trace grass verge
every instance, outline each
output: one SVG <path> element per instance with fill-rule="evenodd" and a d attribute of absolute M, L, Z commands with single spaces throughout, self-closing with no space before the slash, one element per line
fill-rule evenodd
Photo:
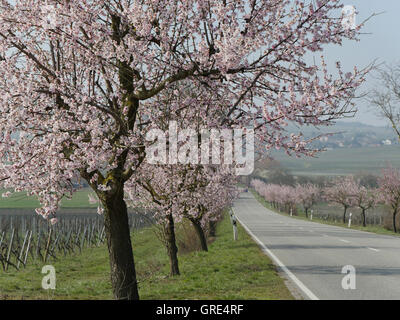
<path fill-rule="evenodd" d="M 173 277 L 168 276 L 169 267 L 168 260 L 164 249 L 154 234 L 154 230 L 150 228 L 136 232 L 133 236 L 133 244 L 141 299 L 204 299 L 208 300 L 221 299 L 293 299 L 283 280 L 278 274 L 270 259 L 262 253 L 258 246 L 239 224 L 239 241 L 233 241 L 232 229 L 229 218 L 225 218 L 218 226 L 216 240 L 209 245 L 209 252 L 193 252 L 179 256 L 181 276 Z M 41 287 L 42 276 L 41 271 L 43 264 L 39 263 L 33 264 L 20 271 L 10 270 L 6 273 L 0 270 L 0 299 L 112 299 L 109 277 L 109 267 L 108 256 L 106 246 L 96 248 L 89 248 L 74 256 L 61 257 L 58 261 L 48 262 L 56 268 L 57 284 L 56 290 L 45 291 Z"/>
<path fill-rule="evenodd" d="M 351 229 L 374 233 L 379 234 L 400 237 L 400 234 L 387 229 L 381 226 L 369 226 L 363 227 L 362 225 L 352 224 L 350 228 Z M 316 223 L 319 223 L 348 228 L 348 223 L 336 222 L 322 219 L 314 216 L 312 221 L 311 219 L 306 217 L 304 210 L 298 210 L 296 215 L 294 215 L 290 218 L 305 220 Z M 253 189 L 249 189 L 254 196 L 259 202 L 261 204 L 268 209 L 276 213 L 290 217 L 288 214 L 280 212 L 274 208 L 262 197 Z"/>

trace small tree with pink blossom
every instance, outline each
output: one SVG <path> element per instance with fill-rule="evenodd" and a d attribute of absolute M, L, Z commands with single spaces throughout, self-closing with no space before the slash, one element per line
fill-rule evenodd
<path fill-rule="evenodd" d="M 295 189 L 294 187 L 285 185 L 280 185 L 277 193 L 278 201 L 282 206 L 283 209 L 288 213 L 295 213 L 296 211 L 296 206 L 299 202 L 299 200 L 296 194 Z"/>
<path fill-rule="evenodd" d="M 285 199 L 287 198 L 280 195 L 282 191 L 282 186 L 275 184 L 268 184 L 258 179 L 254 179 L 251 181 L 251 185 L 255 190 L 256 192 L 268 202 L 269 202 L 272 207 L 280 210 L 283 205 L 285 204 Z"/>
<path fill-rule="evenodd" d="M 306 215 L 307 218 L 308 216 L 308 210 L 309 210 L 315 205 L 318 200 L 320 196 L 321 191 L 319 187 L 313 184 L 308 183 L 310 184 L 300 185 L 301 184 L 296 185 L 295 189 L 294 190 L 298 199 L 298 202 L 302 205 Z"/>
<path fill-rule="evenodd" d="M 274 208 L 277 209 L 279 208 L 279 198 L 280 200 L 279 194 L 281 190 L 280 186 L 275 184 L 268 184 L 264 186 L 264 195 L 267 201 L 269 201 Z"/>
<path fill-rule="evenodd" d="M 391 208 L 392 214 L 392 220 L 393 228 L 394 232 L 397 232 L 396 221 L 396 217 L 400 210 L 400 170 L 390 167 L 383 170 L 382 175 L 378 180 L 380 194 L 379 195 L 380 200 Z"/>
<path fill-rule="evenodd" d="M 159 165 L 148 168 L 144 163 L 136 176 L 136 180 L 131 180 L 127 185 L 127 202 L 129 206 L 147 208 L 158 225 L 157 234 L 166 248 L 170 263 L 171 275 L 179 275 L 178 248 L 176 243 L 175 224 L 187 218 L 193 226 L 203 251 L 208 251 L 207 240 L 205 230 L 211 221 L 219 220 L 224 208 L 230 205 L 237 194 L 236 181 L 230 170 L 224 171 L 217 167 L 182 165 Z"/>
<path fill-rule="evenodd" d="M 361 210 L 362 222 L 364 227 L 366 227 L 366 211 L 371 208 L 372 208 L 376 205 L 378 197 L 378 190 L 368 189 L 364 186 L 358 185 L 358 187 L 355 191 L 355 192 L 353 196 L 354 201 L 354 205 L 360 208 Z"/>
<path fill-rule="evenodd" d="M 324 190 L 324 195 L 325 199 L 329 202 L 334 203 L 341 205 L 344 209 L 343 216 L 343 223 L 346 223 L 346 215 L 348 208 L 349 208 L 355 205 L 355 201 L 354 196 L 357 192 L 358 186 L 353 176 L 347 176 L 345 177 L 341 177 L 336 179 L 332 182 L 330 186 L 326 187 Z"/>

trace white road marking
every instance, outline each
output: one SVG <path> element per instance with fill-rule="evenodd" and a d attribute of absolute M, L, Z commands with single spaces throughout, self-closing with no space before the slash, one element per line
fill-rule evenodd
<path fill-rule="evenodd" d="M 367 248 L 367 249 L 377 252 L 381 251 L 379 250 L 374 248 L 368 247 Z"/>
<path fill-rule="evenodd" d="M 236 215 L 234 208 L 232 208 L 238 221 L 252 238 L 257 242 L 264 252 L 265 253 L 277 264 L 282 268 L 282 269 L 289 277 L 303 292 L 309 299 L 314 300 L 319 300 L 319 298 L 315 295 L 296 277 L 268 248 L 262 243 Z"/>
<path fill-rule="evenodd" d="M 339 240 L 346 243 L 350 243 L 351 242 L 346 240 L 340 239 Z"/>

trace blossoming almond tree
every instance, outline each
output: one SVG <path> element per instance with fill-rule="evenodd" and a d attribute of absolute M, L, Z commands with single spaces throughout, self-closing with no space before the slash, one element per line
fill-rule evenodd
<path fill-rule="evenodd" d="M 298 184 L 295 188 L 295 192 L 297 196 L 305 211 L 306 217 L 308 217 L 308 210 L 312 208 L 315 204 L 319 197 L 321 192 L 319 187 L 315 185 L 308 183 L 309 184 L 302 185 Z"/>
<path fill-rule="evenodd" d="M 152 0 L 64 0 L 58 1 L 0 0 L 0 179 L 2 186 L 38 196 L 41 206 L 36 212 L 46 217 L 56 213 L 61 199 L 76 191 L 75 182 L 84 178 L 96 193 L 104 208 L 113 292 L 116 299 L 139 299 L 124 193 L 125 183 L 130 180 L 145 157 L 143 129 L 148 125 L 144 112 L 148 106 L 154 106 L 155 97 L 172 84 L 178 84 L 184 80 L 209 88 L 219 96 L 218 103 L 224 107 L 224 115 L 217 121 L 225 125 L 251 126 L 257 129 L 267 148 L 279 147 L 296 152 L 309 152 L 301 135 L 287 135 L 284 130 L 288 120 L 301 124 L 325 125 L 351 111 L 349 100 L 363 80 L 364 71 L 342 72 L 338 64 L 338 76 L 331 76 L 323 59 L 320 65 L 306 63 L 306 53 L 322 51 L 325 44 L 341 44 L 344 39 L 356 39 L 358 30 L 343 28 L 340 17 L 340 0 L 262 0 L 214 1 L 192 0 L 166 1 Z M 197 108 L 188 101 L 185 107 Z"/>
<path fill-rule="evenodd" d="M 391 207 L 392 212 L 392 218 L 393 228 L 394 232 L 397 232 L 396 221 L 396 217 L 400 210 L 400 170 L 389 167 L 383 170 L 383 176 L 378 179 L 379 188 L 380 192 L 380 198 L 382 202 Z"/>
<path fill-rule="evenodd" d="M 187 219 L 192 223 L 201 245 L 202 250 L 208 251 L 206 235 L 204 230 L 210 221 L 218 220 L 224 208 L 230 205 L 237 193 L 235 185 L 236 177 L 232 174 L 232 170 L 222 170 L 223 167 L 183 165 L 163 165 L 153 166 L 150 170 L 145 163 L 140 169 L 141 173 L 127 183 L 127 198 L 129 205 L 144 207 L 150 211 L 161 229 L 161 239 L 166 248 L 170 263 L 171 275 L 180 275 L 177 253 L 178 249 L 176 244 L 175 223 Z"/>
<path fill-rule="evenodd" d="M 275 184 L 267 184 L 260 180 L 256 179 L 255 179 L 251 181 L 251 185 L 253 186 L 257 193 L 258 193 L 265 198 L 264 199 L 270 203 L 273 207 L 277 209 L 278 207 L 278 199 L 279 199 L 278 195 L 280 191 L 280 186 Z"/>
<path fill-rule="evenodd" d="M 259 194 L 272 205 L 280 211 L 283 209 L 288 213 L 292 213 L 296 211 L 296 205 L 301 202 L 301 197 L 299 196 L 298 189 L 288 185 L 266 184 L 260 180 L 256 179 L 251 182 L 252 185 Z"/>
<path fill-rule="evenodd" d="M 201 247 L 203 251 L 208 251 L 208 247 L 205 230 L 207 227 L 210 221 L 214 221 L 219 220 L 224 208 L 230 206 L 237 195 L 237 190 L 235 186 L 236 181 L 235 177 L 230 169 L 212 168 L 207 168 L 208 173 L 202 173 L 201 179 L 197 179 L 191 192 L 190 200 L 186 204 L 186 209 L 183 213 L 185 218 L 189 219 L 192 223 L 200 241 Z M 197 199 L 198 201 L 193 203 L 191 199 Z M 200 171 L 205 171 L 205 167 Z"/>
<path fill-rule="evenodd" d="M 170 262 L 170 275 L 180 275 L 178 260 L 178 248 L 176 244 L 175 227 L 175 223 L 182 221 L 182 215 L 181 208 L 179 204 L 180 197 L 182 196 L 181 192 L 184 191 L 184 183 L 185 179 L 179 171 L 177 166 L 151 166 L 149 169 L 147 164 L 143 164 L 136 176 L 126 183 L 126 201 L 128 206 L 145 208 L 151 214 L 151 218 L 156 222 L 159 227 L 157 234 L 159 238 L 165 246 Z"/>
<path fill-rule="evenodd" d="M 343 206 L 344 210 L 343 215 L 343 223 L 346 223 L 346 217 L 347 209 L 355 205 L 355 200 L 354 195 L 356 195 L 358 190 L 358 186 L 353 176 L 349 176 L 345 177 L 341 177 L 334 180 L 331 185 L 324 189 L 324 196 L 327 201 L 335 203 Z"/>
<path fill-rule="evenodd" d="M 171 265 L 171 275 L 179 274 L 176 243 L 175 239 L 174 222 L 186 218 L 191 221 L 198 236 L 203 250 L 207 252 L 207 241 L 204 228 L 210 222 L 219 218 L 223 208 L 232 200 L 231 196 L 234 182 L 233 170 L 235 166 L 233 162 L 224 166 L 213 165 L 214 162 L 224 163 L 224 157 L 232 153 L 228 158 L 232 158 L 234 147 L 229 139 L 222 143 L 220 137 L 212 139 L 203 135 L 202 130 L 210 127 L 214 129 L 222 128 L 220 118 L 224 111 L 218 103 L 218 98 L 213 91 L 206 87 L 194 87 L 189 81 L 182 81 L 179 89 L 174 85 L 165 91 L 156 98 L 157 106 L 164 105 L 160 111 L 153 107 L 146 108 L 146 120 L 152 124 L 150 128 L 155 131 L 149 131 L 145 138 L 155 139 L 154 144 L 147 151 L 148 156 L 154 156 L 152 163 L 142 165 L 133 178 L 126 185 L 126 190 L 132 205 L 146 205 L 155 211 L 162 241 L 166 246 Z M 172 139 L 174 135 L 176 142 L 176 149 L 180 152 L 173 152 Z M 196 108 L 185 108 L 188 99 Z M 194 156 L 191 149 L 200 147 L 201 155 L 196 151 Z M 202 150 L 203 144 L 207 146 L 208 151 Z M 180 129 L 178 135 L 175 131 L 175 126 Z"/>
<path fill-rule="evenodd" d="M 353 195 L 354 199 L 354 204 L 361 209 L 361 214 L 362 218 L 363 226 L 366 227 L 366 211 L 371 208 L 374 207 L 377 202 L 378 198 L 378 190 L 371 189 L 371 190 L 367 189 L 366 187 L 362 186 L 358 183 L 357 188 L 355 194 Z"/>
<path fill-rule="evenodd" d="M 289 214 L 297 213 L 296 212 L 296 206 L 300 201 L 295 189 L 293 186 L 285 185 L 276 185 L 277 190 L 276 195 L 277 193 L 277 200 L 278 202 L 285 211 Z"/>

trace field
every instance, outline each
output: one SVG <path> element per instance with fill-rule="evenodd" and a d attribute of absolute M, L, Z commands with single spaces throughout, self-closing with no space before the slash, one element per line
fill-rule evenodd
<path fill-rule="evenodd" d="M 361 172 L 366 172 L 374 174 L 379 174 L 381 169 L 386 167 L 389 163 L 394 167 L 400 168 L 400 146 L 393 146 L 372 147 L 356 148 L 344 148 L 329 150 L 318 155 L 317 158 L 296 158 L 295 156 L 289 157 L 285 154 L 281 152 L 274 152 L 270 155 L 280 162 L 282 166 L 291 170 L 293 174 L 298 175 L 325 175 L 323 176 L 336 175 L 355 174 Z"/>
<path fill-rule="evenodd" d="M 3 208 L 28 209 L 37 208 L 39 205 L 39 203 L 35 197 L 29 197 L 23 192 L 13 194 L 8 198 L 0 198 L 0 209 Z M 98 206 L 95 204 L 90 204 L 88 200 L 88 194 L 93 192 L 89 188 L 85 188 L 80 190 L 73 195 L 72 199 L 63 199 L 61 205 L 62 208 L 94 208 Z M 0 190 L 0 193 L 4 193 L 7 190 Z"/>
<path fill-rule="evenodd" d="M 153 228 L 147 228 L 133 233 L 133 245 L 138 277 L 140 294 L 142 299 L 293 299 L 283 280 L 278 274 L 275 267 L 267 256 L 263 254 L 257 245 L 239 224 L 239 241 L 233 241 L 230 219 L 226 217 L 218 226 L 216 239 L 209 246 L 209 252 L 200 252 L 180 253 L 179 258 L 182 276 L 172 277 L 168 275 L 168 260 L 164 249 L 154 234 Z M 6 273 L 0 272 L 0 299 L 112 299 L 109 277 L 109 266 L 107 248 L 103 245 L 96 248 L 84 248 L 81 254 L 77 254 L 54 261 L 48 261 L 56 268 L 57 284 L 56 290 L 45 291 L 41 287 L 42 276 L 41 271 L 43 263 L 36 262 L 19 271 L 10 270 Z"/>

